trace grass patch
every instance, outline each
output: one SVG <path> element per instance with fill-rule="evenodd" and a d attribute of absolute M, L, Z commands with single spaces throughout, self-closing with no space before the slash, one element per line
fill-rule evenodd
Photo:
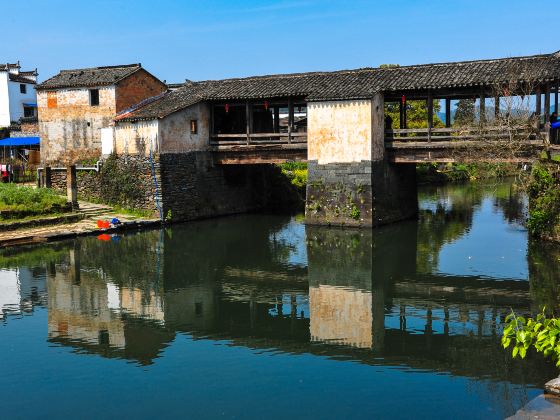
<path fill-rule="evenodd" d="M 138 218 L 143 219 L 148 219 L 146 218 L 152 219 L 158 216 L 156 214 L 154 211 L 145 210 L 125 208 L 120 206 L 112 206 L 112 212 L 119 214 Z"/>
<path fill-rule="evenodd" d="M 42 189 L 26 186 L 21 186 L 14 184 L 0 184 L 0 218 L 18 218 L 36 215 L 52 214 L 61 213 L 66 211 L 66 198 L 59 195 L 49 189 L 41 188 Z"/>
<path fill-rule="evenodd" d="M 292 185 L 299 189 L 297 190 L 305 189 L 307 184 L 308 175 L 307 162 L 287 162 L 279 165 L 283 174 L 288 178 Z"/>

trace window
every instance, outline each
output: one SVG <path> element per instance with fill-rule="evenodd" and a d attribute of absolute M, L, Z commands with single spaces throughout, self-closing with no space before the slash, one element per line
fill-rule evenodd
<path fill-rule="evenodd" d="M 99 89 L 91 89 L 89 90 L 90 94 L 90 105 L 93 106 L 98 106 L 99 104 Z"/>
<path fill-rule="evenodd" d="M 24 113 L 24 117 L 28 118 L 31 117 L 35 117 L 35 108 L 31 107 L 25 106 L 23 107 Z"/>
<path fill-rule="evenodd" d="M 57 92 L 55 91 L 50 91 L 48 92 L 47 93 L 47 108 L 56 108 L 57 106 Z"/>
<path fill-rule="evenodd" d="M 25 94 L 27 93 L 27 88 L 26 84 L 20 84 L 20 93 Z"/>
<path fill-rule="evenodd" d="M 191 134 L 197 134 L 198 130 L 197 124 L 197 120 L 191 120 L 190 122 L 190 126 Z"/>

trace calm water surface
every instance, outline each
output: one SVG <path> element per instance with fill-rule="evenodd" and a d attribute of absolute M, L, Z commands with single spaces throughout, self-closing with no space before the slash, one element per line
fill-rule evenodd
<path fill-rule="evenodd" d="M 558 249 L 529 241 L 522 225 L 527 205 L 523 198 L 512 194 L 508 182 L 499 185 L 433 187 L 420 189 L 421 220 L 397 224 L 376 230 L 346 230 L 304 226 L 298 217 L 249 215 L 178 225 L 167 229 L 113 237 L 109 242 L 92 237 L 31 248 L 4 250 L 0 255 L 0 405 L 3 418 L 71 417 L 76 418 L 220 417 L 231 418 L 502 418 L 513 414 L 540 393 L 545 382 L 556 375 L 553 366 L 537 357 L 515 362 L 498 346 L 503 320 L 510 310 L 532 313 L 542 305 L 558 304 Z"/>

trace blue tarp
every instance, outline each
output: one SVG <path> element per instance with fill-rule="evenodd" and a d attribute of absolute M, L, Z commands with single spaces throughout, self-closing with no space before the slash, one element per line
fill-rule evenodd
<path fill-rule="evenodd" d="M 40 137 L 17 137 L 15 138 L 7 138 L 0 140 L 0 146 L 7 147 L 18 147 L 23 146 L 40 145 Z"/>
<path fill-rule="evenodd" d="M 553 128 L 560 128 L 560 121 L 559 121 L 552 123 L 551 126 Z"/>

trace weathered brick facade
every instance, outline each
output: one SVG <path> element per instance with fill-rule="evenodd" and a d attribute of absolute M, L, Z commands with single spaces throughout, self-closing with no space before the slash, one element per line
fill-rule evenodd
<path fill-rule="evenodd" d="M 102 83 L 92 76 L 91 84 L 87 85 L 73 86 L 65 80 L 60 86 L 51 82 L 55 77 L 38 86 L 37 96 L 39 117 L 39 128 L 41 140 L 41 153 L 42 163 L 52 165 L 73 163 L 88 159 L 95 159 L 101 157 L 101 129 L 112 126 L 113 120 L 117 113 L 147 98 L 164 92 L 167 88 L 165 84 L 143 69 L 139 68 L 129 75 L 108 85 L 106 80 Z M 99 89 L 98 105 L 92 102 L 90 89 Z M 76 74 L 102 72 L 106 68 L 86 69 Z M 62 78 L 69 72 L 61 72 Z"/>

